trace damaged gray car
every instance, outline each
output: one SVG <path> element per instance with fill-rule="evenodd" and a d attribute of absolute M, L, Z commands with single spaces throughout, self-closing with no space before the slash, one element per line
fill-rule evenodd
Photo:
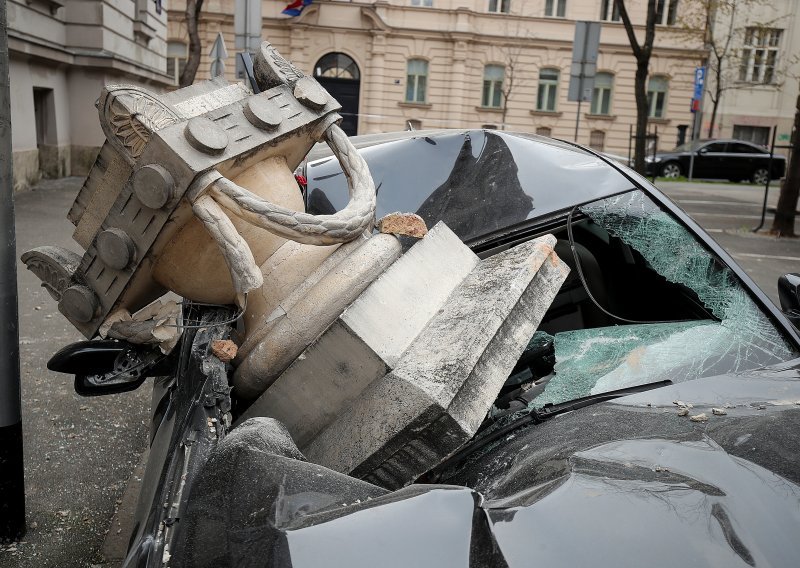
<path fill-rule="evenodd" d="M 116 392 L 154 378 L 150 453 L 125 566 L 294 566 L 609 566 L 690 564 L 700 566 L 793 566 L 800 556 L 800 376 L 800 339 L 787 318 L 703 230 L 645 179 L 585 149 L 534 135 L 473 130 L 399 133 L 351 139 L 368 164 L 377 189 L 377 219 L 393 211 L 415 212 L 432 228 L 441 220 L 482 260 L 544 235 L 555 236 L 555 253 L 571 270 L 523 351 L 473 437 L 409 483 L 387 471 L 344 474 L 309 460 L 281 421 L 263 416 L 244 420 L 251 404 L 230 387 L 231 365 L 210 354 L 209 344 L 235 334 L 236 307 L 183 303 L 183 336 L 168 357 L 121 341 L 91 341 L 67 347 L 49 362 L 52 369 L 76 374 L 76 389 L 86 395 Z M 348 177 L 326 149 L 314 149 L 304 165 L 303 199 L 308 213 L 329 216 L 348 204 Z M 417 460 L 414 448 L 404 448 L 393 458 L 400 464 Z M 796 309 L 797 293 L 786 280 L 787 312 Z M 380 407 L 390 400 L 376 401 L 374 423 L 381 425 Z"/>

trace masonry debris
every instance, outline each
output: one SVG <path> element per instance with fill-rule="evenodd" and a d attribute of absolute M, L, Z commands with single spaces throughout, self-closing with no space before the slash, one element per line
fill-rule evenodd
<path fill-rule="evenodd" d="M 475 434 L 570 270 L 554 253 L 556 238 L 549 234 L 517 245 L 482 261 L 441 221 L 429 230 L 419 215 L 394 212 L 375 222 L 376 189 L 367 165 L 338 125 L 340 105 L 312 78 L 303 74 L 265 42 L 255 57 L 251 83 L 228 84 L 222 76 L 159 96 L 135 85 L 107 85 L 97 104 L 106 141 L 69 214 L 82 255 L 59 247 L 41 247 L 22 256 L 28 268 L 40 277 L 66 318 L 89 339 L 98 335 L 127 343 L 153 346 L 168 355 L 179 342 L 183 330 L 197 327 L 185 310 L 206 304 L 238 306 L 239 324 L 233 339 L 214 339 L 209 353 L 234 367 L 229 384 L 216 385 L 208 404 L 235 396 L 239 423 L 257 427 L 263 417 L 276 418 L 311 462 L 388 487 L 402 487 L 439 463 Z M 293 172 L 317 141 L 327 142 L 348 180 L 350 201 L 336 213 L 316 216 L 308 213 Z M 177 302 L 158 300 L 168 291 L 184 298 L 184 310 Z M 221 423 L 215 419 L 207 428 L 221 432 Z M 397 237 L 416 238 L 410 248 Z"/>

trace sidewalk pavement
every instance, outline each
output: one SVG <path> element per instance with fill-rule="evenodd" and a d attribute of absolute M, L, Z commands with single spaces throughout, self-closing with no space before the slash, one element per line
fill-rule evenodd
<path fill-rule="evenodd" d="M 72 377 L 47 370 L 46 362 L 60 347 L 84 339 L 58 311 L 56 304 L 33 274 L 18 262 L 21 370 L 27 523 L 27 535 L 15 546 L 0 546 L 0 568 L 61 568 L 105 566 L 101 550 L 115 510 L 119 505 L 131 474 L 146 446 L 150 402 L 148 389 L 108 397 L 82 398 L 74 393 Z M 73 227 L 66 218 L 66 214 L 83 181 L 82 177 L 43 181 L 32 189 L 15 195 L 17 244 L 17 256 L 38 245 L 59 245 L 81 252 L 71 238 Z"/>
<path fill-rule="evenodd" d="M 134 471 L 146 446 L 150 401 L 147 387 L 125 394 L 87 399 L 75 395 L 71 377 L 47 371 L 46 363 L 50 356 L 64 345 L 84 338 L 57 312 L 56 305 L 34 276 L 19 262 L 20 332 L 28 531 L 23 541 L 14 546 L 0 547 L 0 568 L 64 568 L 118 565 L 126 544 L 126 530 L 111 519 L 119 506 L 131 512 L 131 494 L 122 496 L 130 478 L 142 474 Z M 785 272 L 800 271 L 800 239 L 777 239 L 750 231 L 759 221 L 763 188 L 741 185 L 689 183 L 663 183 L 662 189 L 715 237 L 776 302 L 776 278 Z M 76 178 L 44 181 L 16 197 L 17 255 L 33 247 L 52 243 L 81 252 L 71 238 L 73 228 L 65 216 L 83 180 Z"/>

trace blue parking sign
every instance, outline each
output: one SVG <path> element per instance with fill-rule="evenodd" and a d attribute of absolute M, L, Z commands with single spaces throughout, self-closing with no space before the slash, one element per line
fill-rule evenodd
<path fill-rule="evenodd" d="M 706 70 L 706 66 L 702 66 L 695 69 L 694 78 L 694 99 L 702 99 L 703 95 Z"/>

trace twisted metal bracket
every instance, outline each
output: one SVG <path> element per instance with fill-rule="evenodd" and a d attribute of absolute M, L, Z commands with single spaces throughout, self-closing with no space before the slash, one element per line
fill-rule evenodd
<path fill-rule="evenodd" d="M 366 163 L 344 133 L 335 123 L 325 129 L 324 138 L 338 160 L 348 181 L 350 200 L 346 207 L 333 215 L 316 215 L 293 211 L 265 200 L 215 172 L 188 194 L 195 214 L 218 244 L 228 266 L 239 302 L 249 291 L 263 286 L 263 277 L 247 245 L 219 205 L 224 207 L 250 223 L 287 239 L 306 244 L 327 245 L 352 241 L 364 232 L 373 229 L 376 203 L 375 186 Z"/>

